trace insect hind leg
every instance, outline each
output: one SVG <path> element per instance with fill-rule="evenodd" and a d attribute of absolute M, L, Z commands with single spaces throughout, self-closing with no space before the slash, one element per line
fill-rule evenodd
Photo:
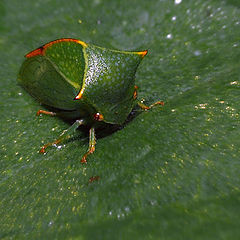
<path fill-rule="evenodd" d="M 138 106 L 142 109 L 146 111 L 150 109 L 155 106 L 159 105 L 164 106 L 164 102 L 162 101 L 158 101 L 154 103 L 149 106 L 145 105 L 141 100 L 139 103 L 138 101 Z"/>

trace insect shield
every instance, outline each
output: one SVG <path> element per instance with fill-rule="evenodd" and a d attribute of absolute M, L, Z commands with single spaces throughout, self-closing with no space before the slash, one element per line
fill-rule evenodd
<path fill-rule="evenodd" d="M 159 101 L 149 107 L 140 102 L 137 103 L 137 87 L 135 85 L 135 74 L 138 66 L 148 51 L 131 52 L 112 50 L 100 47 L 75 39 L 63 38 L 48 43 L 25 55 L 26 58 L 21 67 L 18 77 L 18 82 L 27 92 L 39 102 L 54 112 L 50 112 L 43 110 L 38 110 L 37 115 L 44 114 L 61 117 L 75 121 L 72 126 L 63 132 L 59 139 L 45 145 L 41 148 L 40 152 L 44 153 L 47 147 L 60 143 L 70 137 L 80 125 L 86 125 L 89 129 L 89 147 L 87 152 L 82 158 L 81 162 L 85 163 L 88 155 L 94 152 L 96 143 L 95 130 L 99 125 L 106 124 L 123 124 L 132 110 L 134 105 L 138 104 L 142 109 L 148 110 L 153 106 L 159 104 L 163 105 L 163 102 Z"/>

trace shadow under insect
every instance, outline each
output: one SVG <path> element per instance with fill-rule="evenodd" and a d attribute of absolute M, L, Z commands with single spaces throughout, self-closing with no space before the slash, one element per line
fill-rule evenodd
<path fill-rule="evenodd" d="M 70 142 L 82 139 L 85 143 L 88 141 L 84 141 L 89 137 L 89 147 L 87 153 L 83 157 L 81 161 L 82 163 L 86 163 L 86 157 L 90 154 L 95 150 L 96 139 L 100 139 L 109 136 L 122 129 L 132 121 L 140 114 L 145 110 L 148 110 L 157 105 L 163 105 L 165 104 L 161 101 L 155 103 L 150 106 L 147 106 L 140 102 L 134 107 L 123 124 L 112 124 L 103 122 L 99 122 L 95 127 L 92 133 L 92 123 L 90 122 L 87 124 L 76 124 L 77 122 L 82 120 L 76 120 L 78 119 L 73 120 L 73 115 L 68 111 L 64 111 L 59 110 L 46 106 L 46 108 L 51 111 L 39 110 L 37 113 L 38 116 L 42 114 L 53 116 L 59 116 L 62 120 L 70 125 L 70 127 L 62 133 L 58 139 L 52 142 L 46 144 L 41 148 L 40 153 L 45 153 L 46 148 L 50 146 L 54 146 L 59 144 L 63 142 Z M 79 131 L 82 133 L 81 136 L 73 136 L 77 129 Z"/>

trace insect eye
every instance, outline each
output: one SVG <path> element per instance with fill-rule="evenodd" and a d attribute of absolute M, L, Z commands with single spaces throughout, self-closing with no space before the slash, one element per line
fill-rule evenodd
<path fill-rule="evenodd" d="M 97 112 L 94 116 L 94 120 L 98 121 L 102 121 L 104 118 L 102 114 L 98 113 Z"/>

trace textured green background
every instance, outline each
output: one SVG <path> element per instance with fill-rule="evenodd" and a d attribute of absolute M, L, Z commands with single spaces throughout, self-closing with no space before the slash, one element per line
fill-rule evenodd
<path fill-rule="evenodd" d="M 182 1 L 179 5 L 169 0 L 107 0 L 81 1 L 51 0 L 33 1 L 1 0 L 0 5 L 0 163 L 0 238 L 41 239 L 221 239 L 240 239 L 240 224 L 239 220 L 240 200 L 239 112 L 240 108 L 239 94 L 240 86 L 239 61 L 240 57 L 240 4 L 238 0 L 219 1 L 209 0 Z M 135 79 L 140 88 L 139 95 L 151 103 L 161 98 L 166 104 L 164 108 L 159 107 L 139 115 L 122 130 L 99 140 L 95 154 L 89 158 L 87 167 L 80 164 L 81 156 L 87 148 L 87 139 L 80 131 L 76 134 L 77 138 L 58 149 L 51 148 L 46 155 L 41 155 L 37 152 L 42 144 L 57 137 L 69 125 L 59 119 L 45 116 L 38 118 L 34 114 L 41 107 L 16 84 L 16 77 L 25 53 L 51 40 L 63 37 L 72 37 L 101 46 L 123 50 L 141 50 L 148 49 L 149 53 L 142 63 Z M 99 175 L 101 180 L 88 185 L 88 178 Z"/>

